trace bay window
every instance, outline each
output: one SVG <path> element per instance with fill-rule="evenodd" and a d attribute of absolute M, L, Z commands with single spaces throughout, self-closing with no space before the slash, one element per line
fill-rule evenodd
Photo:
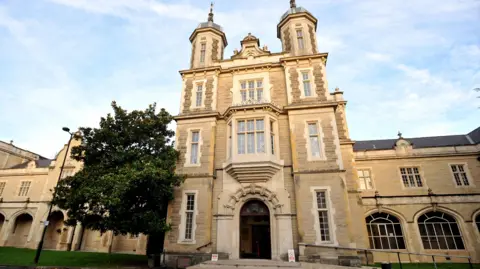
<path fill-rule="evenodd" d="M 265 131 L 263 119 L 252 119 L 250 120 L 241 120 L 237 121 L 237 144 L 238 154 L 244 154 L 265 153 L 265 138 L 264 131 Z"/>

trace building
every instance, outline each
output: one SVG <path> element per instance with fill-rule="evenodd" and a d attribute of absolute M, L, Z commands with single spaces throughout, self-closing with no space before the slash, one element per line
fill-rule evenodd
<path fill-rule="evenodd" d="M 227 38 L 220 25 L 215 24 L 212 10 L 206 22 L 200 24 L 189 37 L 192 45 L 190 69 L 179 71 L 183 80 L 180 111 L 177 117 L 176 147 L 181 152 L 176 171 L 186 176 L 184 184 L 176 190 L 175 198 L 169 206 L 168 220 L 175 228 L 166 235 L 165 246 L 168 261 L 173 264 L 186 255 L 191 255 L 195 261 L 209 258 L 209 253 L 217 253 L 231 259 L 247 258 L 286 259 L 288 249 L 294 249 L 302 260 L 329 262 L 354 265 L 359 263 L 357 251 L 332 247 L 366 248 L 436 254 L 470 255 L 479 263 L 480 173 L 480 128 L 467 135 L 417 138 L 400 138 L 391 140 L 351 141 L 345 114 L 346 101 L 338 88 L 329 93 L 326 71 L 328 55 L 317 50 L 317 18 L 291 0 L 290 7 L 281 18 L 276 30 L 282 45 L 282 52 L 271 52 L 251 33 L 241 41 L 241 50 L 229 58 L 223 59 Z M 402 255 L 405 261 L 431 261 L 431 257 Z M 376 261 L 389 259 L 389 255 L 372 251 Z"/>
<path fill-rule="evenodd" d="M 62 149 L 53 160 L 42 158 L 29 160 L 6 169 L 0 169 L 0 246 L 9 246 L 27 248 L 36 248 L 41 238 L 44 221 L 47 220 L 48 204 L 52 198 L 52 190 L 58 181 L 60 173 L 60 168 L 65 157 L 67 145 Z M 146 235 L 137 236 L 125 235 L 114 236 L 112 232 L 101 234 L 97 231 L 83 229 L 80 224 L 75 227 L 69 227 L 63 224 L 67 216 L 66 212 L 54 207 L 51 214 L 48 218 L 48 224 L 44 245 L 44 249 L 65 250 L 96 251 L 101 252 L 119 252 L 145 254 L 146 248 Z M 70 158 L 70 149 L 60 179 L 72 175 L 81 169 L 81 164 Z M 80 141 L 72 139 L 71 146 L 79 145 Z"/>
<path fill-rule="evenodd" d="M 10 143 L 5 143 L 7 142 L 0 141 L 0 169 L 8 168 L 33 160 L 43 162 L 47 159 L 39 155 L 26 150 L 20 148 L 14 145 L 12 140 Z"/>
<path fill-rule="evenodd" d="M 177 116 L 176 146 L 180 153 L 177 172 L 186 176 L 184 184 L 175 191 L 175 199 L 169 204 L 168 221 L 173 228 L 165 237 L 165 251 L 168 264 L 177 264 L 186 257 L 196 262 L 210 258 L 210 253 L 219 253 L 221 258 L 239 259 L 244 258 L 286 259 L 288 250 L 294 249 L 301 260 L 356 265 L 364 252 L 334 247 L 373 249 L 366 254 L 378 261 L 395 261 L 396 256 L 374 251 L 385 250 L 431 254 L 468 255 L 476 262 L 480 262 L 480 128 L 463 135 L 415 138 L 404 138 L 400 133 L 396 139 L 363 141 L 355 141 L 350 138 L 345 114 L 346 102 L 340 89 L 329 92 L 326 68 L 328 54 L 317 50 L 316 30 L 317 18 L 291 0 L 291 5 L 278 24 L 277 34 L 282 44 L 282 52 L 269 52 L 254 35 L 249 34 L 241 41 L 242 49 L 227 59 L 223 59 L 227 38 L 221 27 L 215 23 L 212 10 L 206 22 L 200 24 L 189 37 L 192 44 L 190 69 L 181 71 L 182 85 L 180 112 Z M 65 146 L 54 160 L 34 160 L 0 171 L 0 246 L 37 247 L 52 190 L 59 177 L 61 163 L 67 151 Z M 146 236 L 117 236 L 82 229 L 80 225 L 72 229 L 64 226 L 65 213 L 54 207 L 47 233 L 46 248 L 107 252 L 145 253 Z M 67 158 L 64 177 L 81 169 L 81 164 Z M 405 262 L 431 262 L 431 257 L 401 255 Z M 437 257 L 437 261 L 446 261 L 445 257 Z"/>

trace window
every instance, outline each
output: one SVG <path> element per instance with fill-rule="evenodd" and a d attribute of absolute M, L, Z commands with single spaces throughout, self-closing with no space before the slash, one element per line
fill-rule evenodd
<path fill-rule="evenodd" d="M 370 245 L 372 249 L 406 249 L 402 231 L 401 225 L 398 219 L 390 214 L 384 213 L 374 213 L 366 218 L 367 229 L 369 238 Z"/>
<path fill-rule="evenodd" d="M 308 123 L 309 140 L 310 144 L 310 149 L 312 157 L 320 157 L 320 142 L 319 135 L 318 124 L 316 123 Z"/>
<path fill-rule="evenodd" d="M 193 164 L 198 164 L 199 162 L 198 157 L 199 139 L 199 131 L 194 131 L 190 134 L 192 135 L 191 146 L 190 163 Z"/>
<path fill-rule="evenodd" d="M 297 34 L 298 46 L 299 50 L 303 50 L 304 49 L 304 45 L 303 32 L 301 29 L 298 29 L 296 30 Z"/>
<path fill-rule="evenodd" d="M 263 100 L 263 81 L 261 80 L 251 80 L 249 81 L 242 81 L 241 84 L 241 90 L 240 90 L 242 102 L 244 102 L 248 100 L 255 100 L 259 101 Z"/>
<path fill-rule="evenodd" d="M 406 167 L 404 168 L 400 168 L 401 175 L 404 186 L 408 188 L 423 187 L 422 179 L 421 178 L 418 167 Z"/>
<path fill-rule="evenodd" d="M 193 238 L 193 232 L 192 234 L 193 228 L 194 217 L 195 205 L 195 194 L 187 194 L 187 201 L 185 213 L 186 215 L 185 221 L 186 219 L 185 226 L 185 239 L 188 240 L 192 240 Z"/>
<path fill-rule="evenodd" d="M 310 77 L 309 72 L 302 72 L 302 76 L 304 91 L 304 96 L 306 97 L 310 97 L 311 95 L 311 88 Z"/>
<path fill-rule="evenodd" d="M 470 186 L 469 181 L 466 173 L 465 168 L 463 164 L 456 164 L 450 166 L 453 174 L 454 175 L 454 179 L 457 186 Z"/>
<path fill-rule="evenodd" d="M 28 194 L 31 183 L 31 181 L 22 181 L 21 184 L 19 191 L 18 196 L 27 196 Z"/>
<path fill-rule="evenodd" d="M 206 43 L 201 43 L 200 59 L 200 63 L 204 63 L 205 62 L 206 48 Z"/>
<path fill-rule="evenodd" d="M 62 172 L 61 179 L 65 179 L 66 178 L 74 175 L 74 171 L 70 169 L 68 170 L 63 170 Z"/>
<path fill-rule="evenodd" d="M 420 234 L 424 249 L 465 249 L 462 237 L 456 220 L 451 216 L 445 213 L 440 212 L 429 212 L 424 214 L 418 218 L 418 222 Z"/>
<path fill-rule="evenodd" d="M 357 172 L 359 182 L 359 186 L 361 190 L 366 190 L 373 189 L 373 186 L 371 176 L 371 171 L 368 169 L 358 169 Z"/>
<path fill-rule="evenodd" d="M 0 182 L 0 197 L 2 195 L 5 188 L 6 182 Z"/>
<path fill-rule="evenodd" d="M 228 128 L 229 128 L 228 145 L 229 148 L 228 153 L 228 157 L 229 159 L 232 155 L 232 124 L 230 123 Z"/>
<path fill-rule="evenodd" d="M 270 121 L 270 132 L 271 148 L 271 154 L 274 155 L 275 153 L 275 140 L 274 125 L 273 121 Z"/>
<path fill-rule="evenodd" d="M 203 90 L 203 86 L 202 84 L 198 84 L 197 86 L 196 95 L 196 107 L 198 107 L 202 106 Z"/>
<path fill-rule="evenodd" d="M 256 119 L 254 120 L 239 120 L 237 126 L 237 140 L 238 154 L 244 154 L 263 153 L 265 152 L 264 129 L 264 119 Z"/>
<path fill-rule="evenodd" d="M 318 219 L 319 217 L 320 238 L 322 242 L 326 242 L 330 241 L 329 217 L 329 215 L 327 203 L 326 191 L 317 191 L 316 194 L 317 203 Z"/>

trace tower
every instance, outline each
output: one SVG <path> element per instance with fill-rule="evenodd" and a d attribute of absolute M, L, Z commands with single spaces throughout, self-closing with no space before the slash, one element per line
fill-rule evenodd
<path fill-rule="evenodd" d="M 281 19 L 277 27 L 277 37 L 281 40 L 283 51 L 290 52 L 292 55 L 297 56 L 311 54 L 315 54 L 318 52 L 317 47 L 316 33 L 317 23 L 317 19 L 303 7 L 297 7 L 295 0 L 290 0 L 290 9 L 282 15 Z"/>
<path fill-rule="evenodd" d="M 212 66 L 215 61 L 222 60 L 224 48 L 228 45 L 225 33 L 223 31 L 222 27 L 214 22 L 213 4 L 212 2 L 207 22 L 200 23 L 198 27 L 194 31 L 190 37 L 190 40 L 192 44 L 191 59 L 191 63 L 190 68 L 192 69 Z"/>

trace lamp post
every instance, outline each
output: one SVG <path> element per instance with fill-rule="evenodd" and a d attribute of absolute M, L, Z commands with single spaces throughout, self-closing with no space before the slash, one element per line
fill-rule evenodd
<path fill-rule="evenodd" d="M 37 265 L 40 257 L 44 242 L 44 239 L 47 231 L 48 223 L 49 225 L 48 219 L 51 213 L 53 206 L 51 202 L 50 202 L 46 220 L 44 222 L 42 234 L 41 239 L 37 247 L 36 254 L 34 260 L 35 265 Z M 60 171 L 56 184 L 56 186 L 61 179 L 64 167 L 67 157 L 71 142 L 74 135 L 74 133 L 70 132 L 70 129 L 66 127 L 63 127 L 62 130 L 70 134 L 70 138 L 68 142 L 67 147 Z M 53 192 L 52 201 L 54 197 L 55 199 L 56 191 L 56 187 Z"/>

